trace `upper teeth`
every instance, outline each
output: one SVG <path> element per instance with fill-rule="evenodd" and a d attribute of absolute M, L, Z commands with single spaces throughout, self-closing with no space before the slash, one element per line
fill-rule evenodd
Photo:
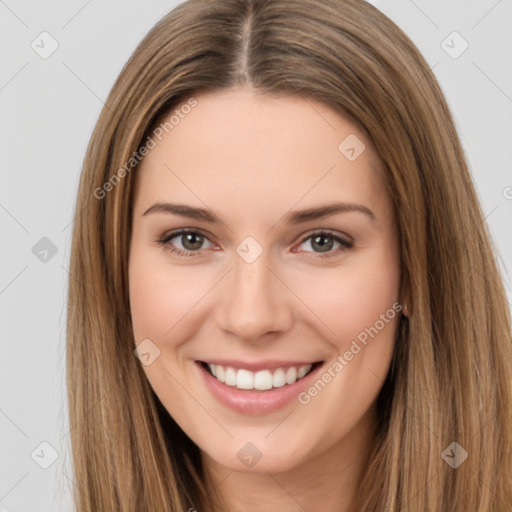
<path fill-rule="evenodd" d="M 310 364 L 298 367 L 279 368 L 274 370 L 263 370 L 254 372 L 244 369 L 236 369 L 232 367 L 224 367 L 220 365 L 207 364 L 215 378 L 229 386 L 234 386 L 240 389 L 249 390 L 253 389 L 260 390 L 267 390 L 284 386 L 286 384 L 292 384 L 306 375 L 313 366 Z"/>

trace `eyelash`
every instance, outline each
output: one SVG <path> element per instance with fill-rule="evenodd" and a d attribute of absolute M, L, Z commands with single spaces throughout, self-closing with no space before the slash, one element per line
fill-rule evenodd
<path fill-rule="evenodd" d="M 322 237 L 331 238 L 342 246 L 337 250 L 333 250 L 326 253 L 314 253 L 313 251 L 299 251 L 308 253 L 313 252 L 314 256 L 308 256 L 317 259 L 329 257 L 338 252 L 343 252 L 353 247 L 354 243 L 346 238 L 341 237 L 334 232 L 327 230 L 320 230 L 310 234 L 302 239 L 299 245 L 301 245 L 308 240 L 317 237 Z M 190 229 L 182 229 L 164 235 L 155 242 L 162 246 L 166 246 L 170 241 L 172 239 L 184 234 L 190 234 L 199 235 L 207 239 L 209 238 L 201 231 Z M 185 251 L 172 246 L 167 249 L 170 253 L 186 257 L 194 257 L 199 255 L 200 251 Z"/>

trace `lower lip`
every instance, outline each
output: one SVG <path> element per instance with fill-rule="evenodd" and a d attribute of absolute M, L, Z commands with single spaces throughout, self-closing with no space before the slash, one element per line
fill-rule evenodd
<path fill-rule="evenodd" d="M 233 386 L 229 386 L 219 381 L 214 377 L 204 368 L 200 362 L 196 362 L 207 387 L 215 398 L 223 405 L 233 410 L 246 414 L 260 415 L 275 412 L 284 407 L 291 402 L 297 399 L 297 396 L 307 388 L 315 377 L 318 371 L 323 365 L 319 365 L 306 376 L 292 384 L 282 386 L 282 387 L 264 391 L 254 390 L 242 390 Z"/>

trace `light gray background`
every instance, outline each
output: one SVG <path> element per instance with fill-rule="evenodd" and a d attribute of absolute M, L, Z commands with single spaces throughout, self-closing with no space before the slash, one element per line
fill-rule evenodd
<path fill-rule="evenodd" d="M 72 510 L 69 489 L 72 485 L 65 387 L 65 305 L 72 217 L 79 174 L 88 139 L 111 86 L 130 54 L 149 29 L 179 2 L 158 0 L 149 1 L 73 0 L 69 2 L 0 0 L 0 131 L 1 159 L 0 218 L 2 234 L 0 273 L 0 310 L 2 330 L 0 417 L 1 440 L 0 510 L 12 512 Z M 416 43 L 435 72 L 452 108 L 490 228 L 501 256 L 504 272 L 512 270 L 512 0 L 375 0 L 371 2 L 395 21 Z M 46 30 L 58 44 L 57 50 L 45 60 L 31 47 L 32 43 L 40 53 L 51 49 L 51 37 L 39 35 Z M 45 254 L 43 237 L 50 239 L 57 252 Z M 59 455 L 47 470 L 40 466 L 51 463 L 54 449 Z M 510 299 L 510 275 L 506 274 L 507 293 Z M 466 43 L 470 46 L 459 56 Z"/>

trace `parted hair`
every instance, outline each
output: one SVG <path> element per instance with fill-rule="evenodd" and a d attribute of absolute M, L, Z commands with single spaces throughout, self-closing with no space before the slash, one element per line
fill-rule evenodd
<path fill-rule="evenodd" d="M 134 353 L 135 342 L 131 322 L 127 272 L 137 165 L 118 172 L 141 146 L 157 122 L 175 106 L 200 93 L 248 85 L 260 94 L 304 97 L 319 101 L 356 123 L 370 139 L 384 166 L 387 187 L 393 202 L 400 239 L 402 288 L 409 316 L 400 324 L 389 373 L 378 398 L 378 429 L 353 508 L 358 511 L 489 512 L 512 510 L 511 328 L 508 305 L 493 248 L 450 111 L 432 71 L 410 39 L 378 9 L 360 0 L 188 0 L 171 11 L 150 30 L 123 68 L 110 93 L 93 132 L 85 155 L 77 198 L 70 264 L 67 330 L 67 381 L 74 477 L 74 499 L 77 512 L 185 512 L 201 503 L 204 510 L 216 508 L 208 495 L 198 447 L 178 427 L 154 394 Z M 468 453 L 468 458 L 455 469 L 442 454 L 455 441 Z"/>

